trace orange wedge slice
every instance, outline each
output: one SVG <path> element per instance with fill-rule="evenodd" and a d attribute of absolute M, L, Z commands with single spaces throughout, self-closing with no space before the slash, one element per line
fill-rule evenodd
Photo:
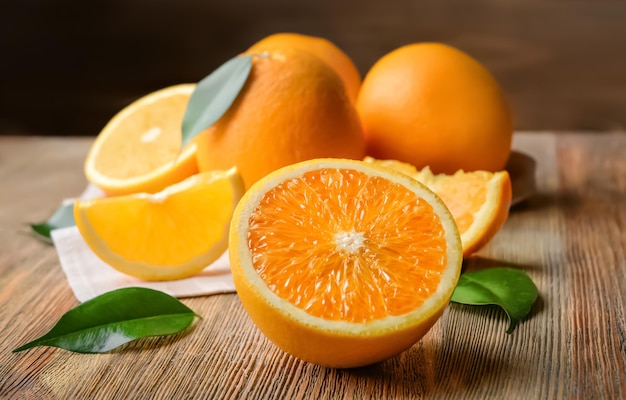
<path fill-rule="evenodd" d="M 392 170 L 360 161 L 333 159 L 317 159 L 285 167 L 268 175 L 250 188 L 236 208 L 231 226 L 229 252 L 234 281 L 241 301 L 252 320 L 268 338 L 285 351 L 303 360 L 330 367 L 356 367 L 386 359 L 405 350 L 418 341 L 438 319 L 447 305 L 460 274 L 462 258 L 460 239 L 453 218 L 441 200 L 425 186 L 407 176 Z"/>
<path fill-rule="evenodd" d="M 189 99 L 195 87 L 195 84 L 183 84 L 170 87 L 151 93 L 130 104 L 111 119 L 99 134 L 93 144 L 85 161 L 84 170 L 88 180 L 100 188 L 108 195 L 119 195 L 143 192 L 155 193 L 198 172 L 195 155 L 196 145 L 191 143 L 181 151 L 182 138 L 181 127 L 183 116 Z"/>
<path fill-rule="evenodd" d="M 454 217 L 461 235 L 464 256 L 468 257 L 481 249 L 496 235 L 508 217 L 512 194 L 511 180 L 507 171 L 492 172 L 482 171 L 465 172 L 459 171 L 452 175 L 440 174 L 433 174 L 427 166 L 419 171 L 412 165 L 394 160 L 376 160 L 368 156 L 365 161 L 393 169 L 406 174 L 424 184 L 436 193 L 444 202 Z"/>
<path fill-rule="evenodd" d="M 95 254 L 112 267 L 123 273 L 145 280 L 169 280 L 185 278 L 198 273 L 222 255 L 228 248 L 228 230 L 233 210 L 243 193 L 243 181 L 235 168 L 227 171 L 216 171 L 199 174 L 171 186 L 155 194 L 144 193 L 75 202 L 74 210 L 76 224 L 84 240 Z"/>

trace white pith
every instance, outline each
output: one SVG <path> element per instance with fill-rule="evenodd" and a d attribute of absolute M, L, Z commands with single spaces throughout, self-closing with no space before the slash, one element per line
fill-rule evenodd
<path fill-rule="evenodd" d="M 161 135 L 162 131 L 161 127 L 156 126 L 149 129 L 142 134 L 140 138 L 141 142 L 147 143 L 155 141 Z"/>
<path fill-rule="evenodd" d="M 363 246 L 365 239 L 364 232 L 358 232 L 352 231 L 346 232 L 342 231 L 335 234 L 335 243 L 338 249 L 345 251 L 351 254 L 357 253 Z"/>

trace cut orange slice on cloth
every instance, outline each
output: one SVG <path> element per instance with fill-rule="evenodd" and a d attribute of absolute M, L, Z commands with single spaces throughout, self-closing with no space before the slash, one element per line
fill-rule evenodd
<path fill-rule="evenodd" d="M 106 198 L 76 201 L 74 209 L 76 224 L 84 240 L 95 254 L 112 267 L 123 273 L 145 280 L 169 280 L 185 278 L 198 273 L 222 255 L 228 248 L 228 231 L 233 210 L 243 193 L 243 181 L 235 168 L 227 171 L 214 171 L 195 175 L 164 190 L 155 194 L 144 193 Z"/>
<path fill-rule="evenodd" d="M 440 199 L 425 186 L 401 173 L 361 161 L 333 159 L 317 159 L 288 166 L 271 173 L 251 187 L 241 200 L 234 214 L 230 235 L 229 256 L 236 288 L 242 303 L 252 320 L 269 339 L 285 351 L 303 360 L 330 367 L 356 367 L 383 360 L 406 350 L 419 340 L 441 316 L 449 301 L 461 271 L 462 255 L 459 234 L 451 214 Z"/>
<path fill-rule="evenodd" d="M 452 175 L 440 174 L 433 174 L 427 166 L 419 171 L 412 165 L 394 160 L 376 160 L 368 156 L 365 161 L 393 169 L 406 174 L 423 183 L 437 194 L 447 206 L 454 217 L 460 233 L 465 257 L 472 255 L 486 245 L 498 232 L 508 217 L 512 194 L 511 180 L 507 171 L 492 172 L 482 171 L 465 172 L 459 171 Z"/>
<path fill-rule="evenodd" d="M 155 193 L 198 172 L 195 155 L 196 145 L 191 143 L 181 151 L 182 138 L 181 127 L 184 113 L 195 84 L 182 84 L 159 90 L 139 99 L 126 107 L 111 119 L 96 138 L 87 156 L 84 167 L 85 174 L 88 180 L 109 195 L 119 195 L 143 192 Z"/>

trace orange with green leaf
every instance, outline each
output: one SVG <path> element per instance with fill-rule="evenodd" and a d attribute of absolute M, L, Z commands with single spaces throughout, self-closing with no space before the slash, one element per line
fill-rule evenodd
<path fill-rule="evenodd" d="M 264 51 L 260 55 L 254 50 L 246 56 L 251 58 L 252 67 L 248 79 L 232 105 L 216 123 L 196 137 L 198 166 L 200 170 L 226 169 L 235 166 L 239 169 L 247 188 L 262 177 L 279 168 L 304 160 L 322 157 L 361 159 L 365 154 L 365 146 L 359 117 L 345 90 L 342 80 L 327 64 L 313 54 L 290 47 Z"/>

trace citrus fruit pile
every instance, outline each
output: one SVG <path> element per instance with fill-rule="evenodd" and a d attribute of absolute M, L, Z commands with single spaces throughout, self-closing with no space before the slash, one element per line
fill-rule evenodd
<path fill-rule="evenodd" d="M 198 165 L 200 170 L 227 169 L 234 165 L 238 167 L 247 188 L 273 170 L 304 160 L 321 157 L 354 158 L 359 159 L 365 155 L 365 143 L 358 114 L 350 99 L 340 78 L 321 58 L 294 47 L 287 47 L 277 50 L 259 43 L 250 52 L 261 55 L 253 57 L 251 73 L 242 92 L 233 105 L 217 123 L 199 135 L 196 140 Z"/>
<path fill-rule="evenodd" d="M 177 280 L 197 274 L 228 249 L 236 290 L 251 319 L 271 341 L 290 354 L 307 361 L 333 367 L 353 367 L 380 361 L 402 352 L 419 340 L 444 312 L 459 276 L 463 259 L 477 252 L 492 239 L 507 219 L 511 197 L 511 181 L 504 168 L 511 151 L 512 118 L 496 81 L 481 64 L 456 48 L 436 43 L 419 43 L 398 48 L 377 61 L 363 79 L 347 54 L 325 38 L 284 33 L 268 36 L 240 53 L 251 60 L 250 72 L 232 104 L 217 121 L 182 146 L 181 122 L 197 84 L 182 84 L 156 91 L 134 102 L 114 116 L 97 137 L 85 162 L 85 173 L 89 181 L 103 190 L 106 197 L 75 202 L 74 213 L 79 231 L 93 252 L 118 271 L 146 280 Z"/>

